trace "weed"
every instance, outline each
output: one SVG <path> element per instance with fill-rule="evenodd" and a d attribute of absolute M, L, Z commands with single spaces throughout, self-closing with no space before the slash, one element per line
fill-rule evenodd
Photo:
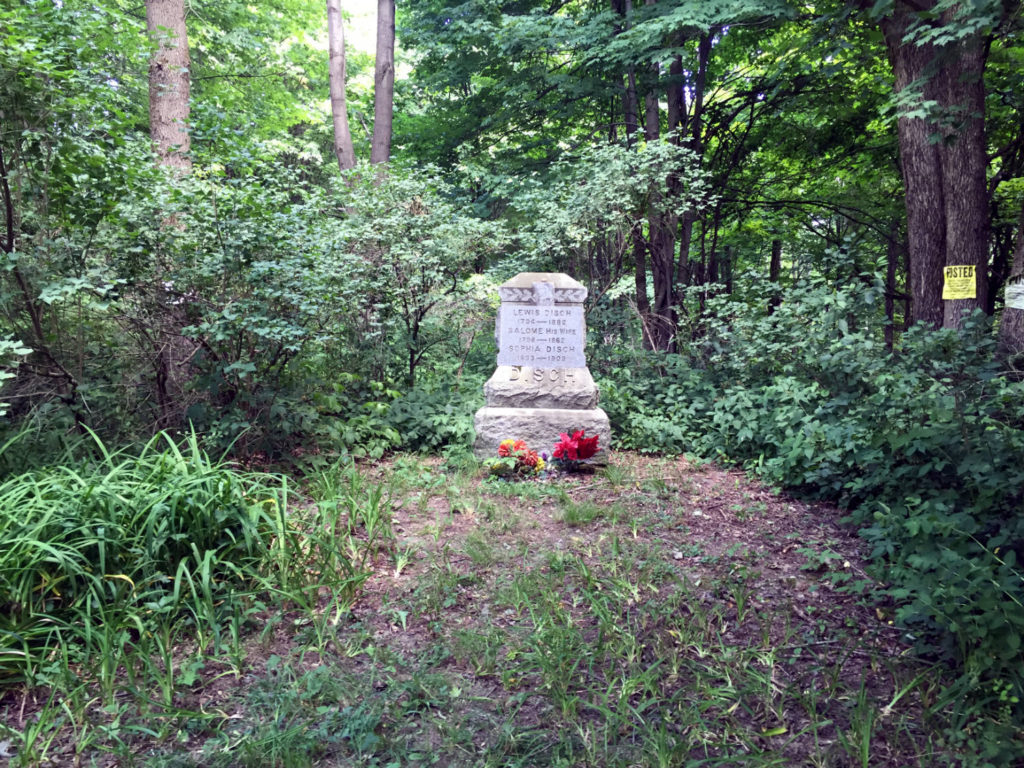
<path fill-rule="evenodd" d="M 587 500 L 579 502 L 568 500 L 562 503 L 561 521 L 571 527 L 575 527 L 588 524 L 603 517 L 606 511 L 604 507 L 593 501 Z"/>
<path fill-rule="evenodd" d="M 492 543 L 486 534 L 477 528 L 467 535 L 465 542 L 465 552 L 476 568 L 485 568 L 491 566 L 498 560 L 498 556 Z"/>
<path fill-rule="evenodd" d="M 613 488 L 620 488 L 625 486 L 632 482 L 633 476 L 631 471 L 625 466 L 620 464 L 610 463 L 599 470 L 599 475 Z"/>

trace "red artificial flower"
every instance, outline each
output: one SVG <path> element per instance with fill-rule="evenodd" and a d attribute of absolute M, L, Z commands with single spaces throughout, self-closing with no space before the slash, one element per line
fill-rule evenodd
<path fill-rule="evenodd" d="M 553 456 L 557 459 L 574 461 L 578 459 L 578 444 L 576 435 L 581 433 L 577 433 L 572 437 L 565 433 L 560 433 L 560 442 L 556 444 L 553 449 Z"/>
<path fill-rule="evenodd" d="M 595 435 L 589 438 L 583 437 L 583 430 L 579 434 L 577 453 L 580 459 L 588 459 L 593 457 L 598 451 L 598 440 L 599 436 Z"/>
<path fill-rule="evenodd" d="M 598 435 L 589 438 L 585 437 L 585 430 L 578 430 L 573 432 L 571 437 L 566 433 L 560 433 L 560 442 L 555 444 L 553 451 L 553 458 L 565 461 L 574 461 L 592 458 L 598 451 Z"/>

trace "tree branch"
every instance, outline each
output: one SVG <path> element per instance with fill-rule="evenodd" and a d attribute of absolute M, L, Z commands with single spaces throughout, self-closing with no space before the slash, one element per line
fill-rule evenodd
<path fill-rule="evenodd" d="M 242 79 L 249 78 L 254 79 L 259 78 L 282 77 L 288 74 L 284 71 L 258 74 L 243 73 L 233 74 L 216 74 L 190 77 L 193 82 L 204 80 L 219 79 Z"/>

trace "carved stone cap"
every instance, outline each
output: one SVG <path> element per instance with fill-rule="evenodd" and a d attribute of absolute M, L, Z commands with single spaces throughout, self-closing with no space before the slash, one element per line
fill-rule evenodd
<path fill-rule="evenodd" d="M 587 288 L 571 277 L 563 273 L 520 273 L 500 286 L 498 290 L 501 301 L 542 305 L 551 303 L 560 304 L 573 303 L 582 304 L 587 295 Z"/>

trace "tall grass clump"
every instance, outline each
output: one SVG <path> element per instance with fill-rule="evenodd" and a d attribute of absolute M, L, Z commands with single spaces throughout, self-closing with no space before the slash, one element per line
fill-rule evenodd
<path fill-rule="evenodd" d="M 219 607 L 229 593 L 253 588 L 275 541 L 283 530 L 287 488 L 282 478 L 238 472 L 205 456 L 193 434 L 180 446 L 164 434 L 153 438 L 137 456 L 110 452 L 97 439 L 95 455 L 7 477 L 0 485 L 0 681 L 32 681 L 54 649 L 65 649 L 79 664 L 105 663 L 110 674 L 116 671 L 111 655 L 151 634 L 161 620 L 172 618 L 215 633 Z"/>
<path fill-rule="evenodd" d="M 315 611 L 322 589 L 336 596 L 342 611 L 366 577 L 365 567 L 350 554 L 358 550 L 338 522 L 338 504 L 324 503 L 295 515 L 289 509 L 289 490 L 286 477 L 241 471 L 206 455 L 193 434 L 180 444 L 161 433 L 135 454 L 108 451 L 97 438 L 91 457 L 67 456 L 52 466 L 6 477 L 0 490 L 0 688 L 21 682 L 31 685 L 54 683 L 54 675 L 88 680 L 108 693 L 126 682 L 161 687 L 166 704 L 173 698 L 172 651 L 184 642 L 192 654 L 222 650 L 226 642 L 239 642 L 238 626 L 261 606 L 285 603 Z M 344 509 L 361 511 L 374 490 L 351 486 Z"/>
<path fill-rule="evenodd" d="M 133 755 L 132 733 L 160 739 L 173 735 L 175 718 L 199 716 L 186 708 L 189 689 L 209 674 L 240 676 L 247 661 L 246 637 L 278 611 L 300 611 L 314 630 L 309 638 L 322 651 L 370 572 L 367 555 L 390 516 L 390 502 L 379 487 L 365 484 L 353 467 L 337 468 L 313 505 L 289 505 L 292 493 L 284 476 L 244 471 L 206 455 L 194 433 L 180 443 L 161 433 L 136 452 L 110 451 L 93 435 L 92 449 L 83 455 L 81 444 L 52 465 L 9 475 L 0 482 L 0 697 L 15 686 L 42 706 L 21 728 L 0 721 L 0 736 L 22 766 L 42 763 L 53 750 L 73 748 L 77 759 L 93 749 Z M 155 731 L 146 713 L 163 713 Z"/>

